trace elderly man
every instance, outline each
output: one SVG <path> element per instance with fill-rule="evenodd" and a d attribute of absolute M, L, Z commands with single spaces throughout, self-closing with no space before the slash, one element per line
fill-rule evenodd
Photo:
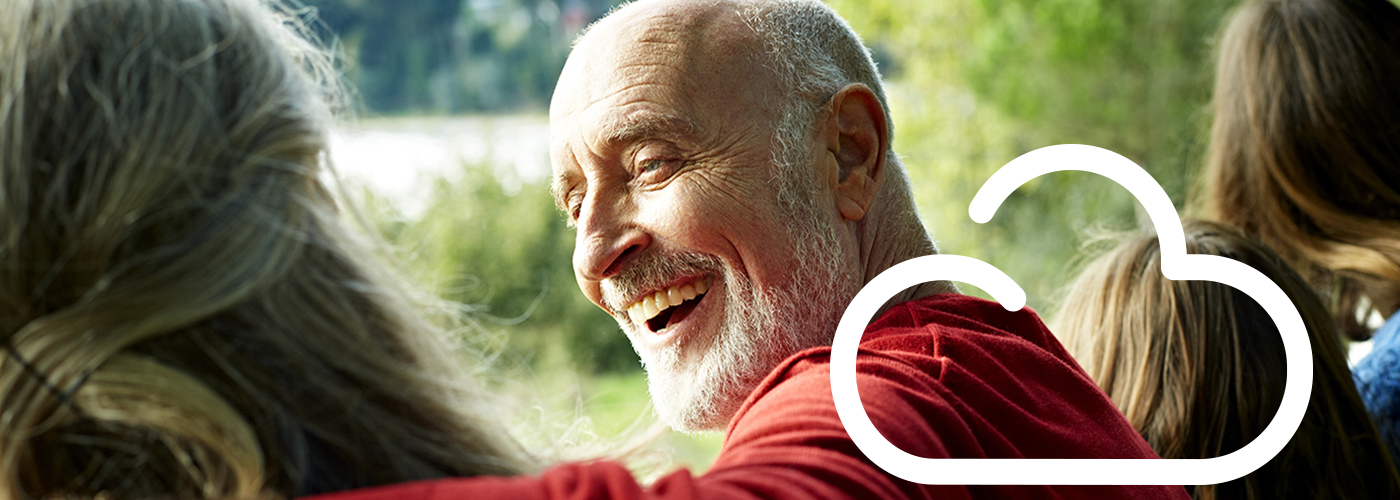
<path fill-rule="evenodd" d="M 382 490 L 380 496 L 552 498 L 931 498 L 1114 498 L 1186 498 L 1181 487 L 934 487 L 909 483 L 882 472 L 855 447 L 835 414 L 829 382 L 828 347 L 845 306 L 864 283 L 900 261 L 937 252 L 917 215 L 904 169 L 890 148 L 892 129 L 879 75 L 856 34 L 830 10 L 814 0 L 652 0 L 633 3 L 596 24 L 579 40 L 558 83 L 551 107 L 553 192 L 578 234 L 573 266 L 584 294 L 615 317 L 643 359 L 657 412 L 674 428 L 690 431 L 727 429 L 725 447 L 708 473 L 697 478 L 682 470 L 643 488 L 621 466 L 608 462 L 561 465 L 536 478 L 450 480 Z M 895 297 L 864 336 L 858 369 L 858 386 L 871 418 L 889 440 L 912 454 L 929 457 L 1156 458 L 1151 450 L 1029 310 L 1009 313 L 996 304 L 957 294 L 951 283 L 934 281 Z"/>

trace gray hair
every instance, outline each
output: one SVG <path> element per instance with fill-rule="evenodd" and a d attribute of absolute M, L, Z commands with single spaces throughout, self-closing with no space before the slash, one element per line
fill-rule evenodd
<path fill-rule="evenodd" d="M 912 195 L 904 168 L 892 148 L 894 129 L 882 79 L 868 49 L 853 28 L 833 10 L 818 0 L 758 0 L 743 3 L 738 14 L 764 43 L 769 58 L 766 62 L 773 71 L 781 91 L 788 96 L 780 105 L 775 125 L 775 181 L 779 188 L 779 201 L 787 207 L 809 203 L 815 180 L 799 171 L 807 161 L 803 157 L 815 128 L 817 118 L 831 97 L 847 84 L 860 83 L 872 89 L 884 112 L 888 139 L 886 168 L 892 194 L 913 209 Z"/>
<path fill-rule="evenodd" d="M 863 83 L 876 94 L 886 115 L 886 126 L 892 133 L 893 127 L 881 78 L 876 65 L 860 37 L 838 14 L 818 0 L 761 0 L 745 4 L 739 12 L 741 19 L 762 38 L 768 52 L 770 66 L 775 72 L 782 89 L 794 98 L 786 101 L 783 121 L 801 123 L 813 120 L 827 100 L 843 87 L 852 83 Z"/>
<path fill-rule="evenodd" d="M 348 225 L 320 180 L 331 116 L 341 89 L 331 55 L 314 41 L 308 13 L 286 0 L 8 0 L 0 12 L 0 229 L 0 396 L 0 497 L 227 498 L 282 497 L 448 476 L 529 473 L 535 461 L 505 433 L 486 389 L 471 378 L 446 333 L 415 309 L 420 294 L 374 252 L 373 240 Z"/>

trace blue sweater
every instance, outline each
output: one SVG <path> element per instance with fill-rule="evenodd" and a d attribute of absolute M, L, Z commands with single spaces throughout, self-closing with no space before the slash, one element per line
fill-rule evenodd
<path fill-rule="evenodd" d="M 1396 313 L 1389 318 L 1384 325 L 1375 332 L 1372 352 L 1354 366 L 1352 372 L 1359 393 L 1381 436 L 1392 456 L 1400 462 L 1400 313 Z"/>

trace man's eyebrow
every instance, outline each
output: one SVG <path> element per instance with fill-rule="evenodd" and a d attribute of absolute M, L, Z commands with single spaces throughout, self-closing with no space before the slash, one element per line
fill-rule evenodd
<path fill-rule="evenodd" d="M 674 114 L 653 112 L 644 112 L 630 115 L 612 124 L 605 126 L 601 134 L 601 145 L 605 148 L 628 144 L 643 139 L 651 138 L 672 139 L 693 135 L 699 128 L 695 122 L 688 117 Z"/>
<path fill-rule="evenodd" d="M 567 171 L 552 177 L 549 188 L 555 204 L 558 209 L 568 215 L 570 210 L 566 205 L 565 198 L 568 194 L 567 190 L 571 187 L 572 181 L 575 174 Z"/>

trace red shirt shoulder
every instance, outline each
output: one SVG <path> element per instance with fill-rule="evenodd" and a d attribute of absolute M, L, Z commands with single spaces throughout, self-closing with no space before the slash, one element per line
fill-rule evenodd
<path fill-rule="evenodd" d="M 1157 458 L 1153 452 L 1029 309 L 1009 313 L 994 302 L 950 293 L 896 305 L 865 330 L 857 360 L 857 386 L 868 415 L 887 440 L 909 453 L 930 458 Z M 696 478 L 681 470 L 642 488 L 623 467 L 607 462 L 558 465 L 538 477 L 453 479 L 340 494 L 335 500 L 482 498 L 586 499 L 695 498 L 1189 498 L 1182 487 L 1052 486 L 935 486 L 915 484 L 890 476 L 866 459 L 850 439 L 835 412 L 830 387 L 829 346 L 803 351 L 782 362 L 753 392 L 731 422 L 719 457 L 707 473 Z"/>

